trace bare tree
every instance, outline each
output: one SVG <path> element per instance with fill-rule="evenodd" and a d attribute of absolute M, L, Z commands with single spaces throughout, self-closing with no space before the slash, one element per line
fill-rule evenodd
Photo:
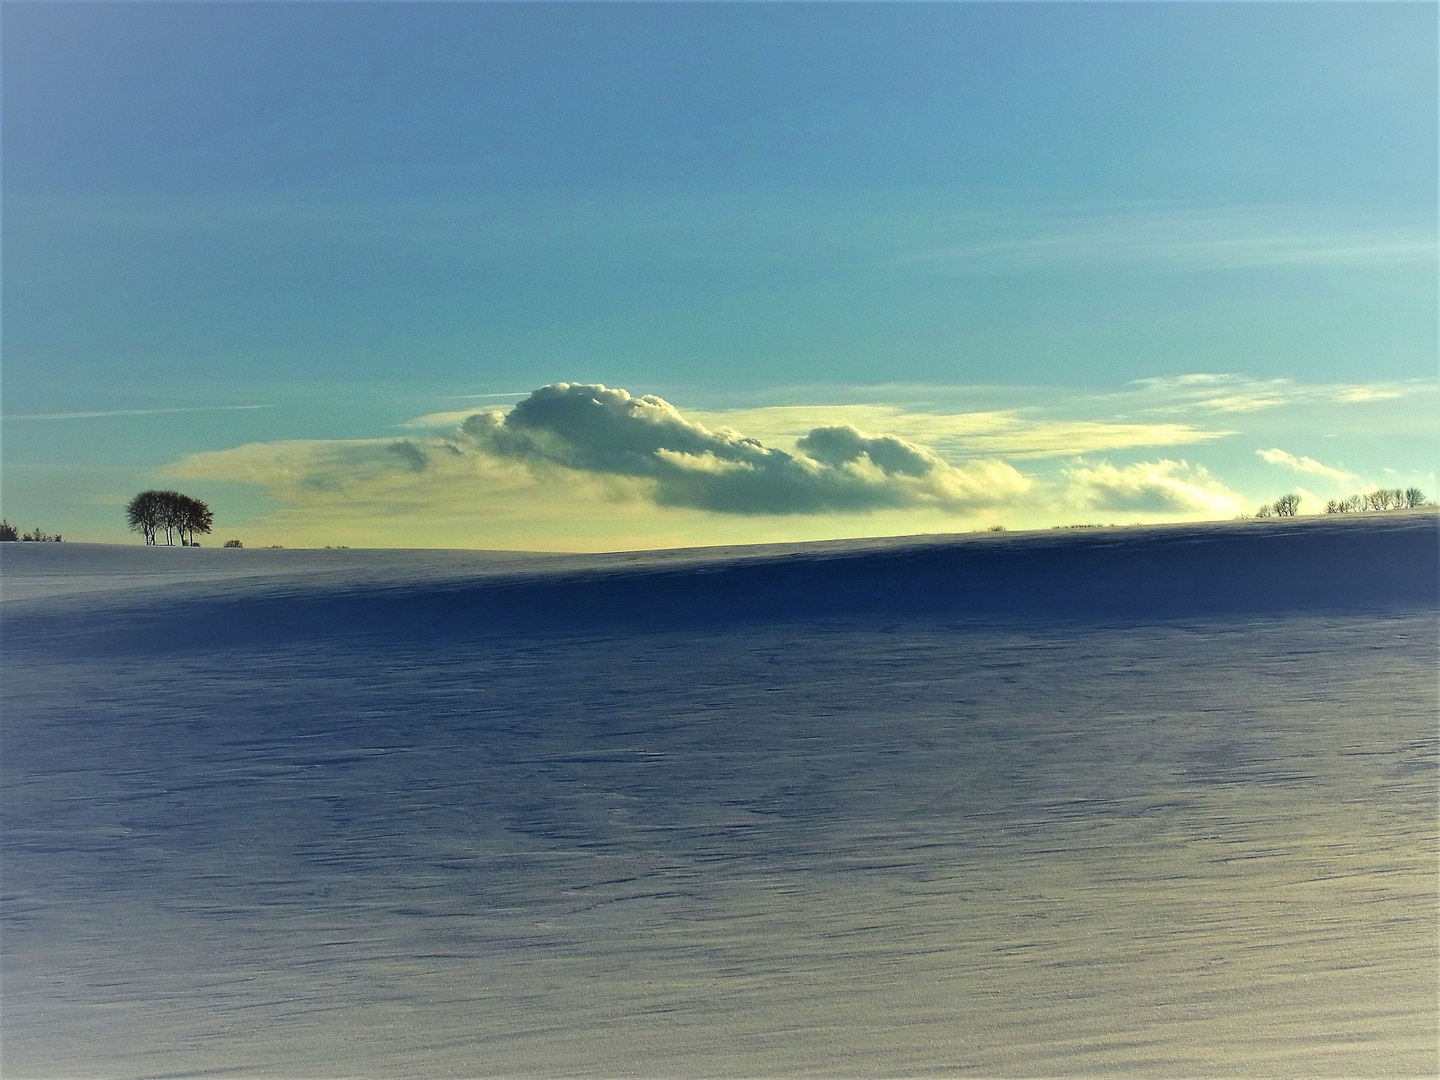
<path fill-rule="evenodd" d="M 176 491 L 149 490 L 136 495 L 127 506 L 127 517 L 131 529 L 142 533 L 148 546 L 156 544 L 159 530 L 163 529 L 166 535 L 166 546 L 173 546 L 177 532 L 182 546 L 194 546 L 196 534 L 209 534 L 213 525 L 214 514 L 205 503 Z"/>
<path fill-rule="evenodd" d="M 142 534 L 146 545 L 156 545 L 156 535 L 161 523 L 164 492 L 150 490 L 139 493 L 127 504 L 126 511 L 129 528 Z"/>
<path fill-rule="evenodd" d="M 163 491 L 158 493 L 160 506 L 159 526 L 165 530 L 166 536 L 166 546 L 173 546 L 174 539 L 173 535 L 179 526 L 180 504 L 181 494 L 174 491 Z"/>
<path fill-rule="evenodd" d="M 1376 508 L 1386 510 L 1403 508 L 1405 504 L 1404 491 L 1398 489 L 1381 489 L 1376 493 L 1380 505 Z"/>
<path fill-rule="evenodd" d="M 1412 487 L 1405 490 L 1404 495 L 1404 504 L 1406 508 L 1416 508 L 1426 505 L 1426 499 L 1424 493 L 1418 487 Z"/>
<path fill-rule="evenodd" d="M 1283 517 L 1296 516 L 1300 499 L 1296 493 L 1289 493 L 1276 500 L 1271 507 L 1276 516 Z"/>
<path fill-rule="evenodd" d="M 182 546 L 199 546 L 195 538 L 197 533 L 207 534 L 211 532 L 214 518 L 213 513 L 206 504 L 201 501 L 185 495 L 178 495 L 175 515 Z"/>

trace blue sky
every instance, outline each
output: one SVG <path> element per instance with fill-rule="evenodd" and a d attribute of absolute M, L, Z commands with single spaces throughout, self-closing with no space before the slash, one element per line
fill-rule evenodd
<path fill-rule="evenodd" d="M 1229 515 L 1298 486 L 1319 501 L 1368 485 L 1436 487 L 1436 7 L 1426 4 L 648 4 L 126 3 L 4 4 L 4 515 L 79 539 L 124 540 L 118 507 L 142 486 L 180 486 L 212 502 L 220 531 L 249 542 L 572 547 L 641 546 Z M 628 472 L 596 468 L 591 450 L 531 452 L 458 434 L 467 411 L 509 408 L 537 387 L 560 382 L 662 396 L 688 424 L 727 429 L 873 488 L 876 504 L 740 513 L 664 502 L 660 457 Z M 923 490 L 864 455 L 829 465 L 795 448 L 809 430 L 847 426 L 919 447 L 939 462 Z M 659 414 L 576 391 L 621 427 Z"/>

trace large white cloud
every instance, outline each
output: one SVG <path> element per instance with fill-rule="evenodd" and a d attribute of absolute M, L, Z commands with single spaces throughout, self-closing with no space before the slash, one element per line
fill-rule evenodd
<path fill-rule="evenodd" d="M 1028 430 L 1010 413 L 919 414 L 884 406 L 786 407 L 704 414 L 704 424 L 661 399 L 595 385 L 557 383 L 533 392 L 513 408 L 423 416 L 407 438 L 257 442 L 188 456 L 159 474 L 168 480 L 240 481 L 259 487 L 274 509 L 234 534 L 251 543 L 521 547 L 544 550 L 616 550 L 714 543 L 751 543 L 944 531 L 1001 523 L 1024 528 L 1098 520 L 1166 520 L 1232 517 L 1249 503 L 1199 466 L 1170 460 L 1115 465 L 1097 457 L 1075 456 L 1064 466 L 1023 473 L 973 441 L 993 434 L 1015 439 L 1021 457 L 1036 459 L 1038 442 L 1104 446 L 1182 436 L 1161 425 L 1093 424 L 1097 430 Z"/>
<path fill-rule="evenodd" d="M 1031 482 L 1011 466 L 993 459 L 954 466 L 924 447 L 890 435 L 870 435 L 850 425 L 817 426 L 798 441 L 793 454 L 724 428 L 713 430 L 689 420 L 662 398 L 591 384 L 556 383 L 537 390 L 507 413 L 492 410 L 471 415 L 461 426 L 464 445 L 497 457 L 584 472 L 643 478 L 653 481 L 653 500 L 662 505 L 748 515 L 815 514 L 928 506 L 961 511 L 1009 501 L 1027 490 Z"/>

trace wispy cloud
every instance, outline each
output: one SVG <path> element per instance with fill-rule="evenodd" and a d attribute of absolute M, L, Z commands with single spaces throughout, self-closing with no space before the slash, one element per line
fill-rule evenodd
<path fill-rule="evenodd" d="M 1399 399 L 1414 395 L 1435 393 L 1440 386 L 1433 378 L 1369 383 L 1303 383 L 1287 378 L 1259 379 L 1239 374 L 1194 373 L 1185 375 L 1150 378 L 1133 381 L 1128 392 L 1136 406 L 1158 413 L 1175 413 L 1193 410 L 1221 413 L 1246 413 L 1298 404 L 1362 404 Z"/>
<path fill-rule="evenodd" d="M 20 414 L 7 414 L 2 418 L 7 421 L 14 420 L 37 421 L 143 416 L 222 411 L 235 411 L 273 408 L 273 405 L 263 404 L 254 405 L 233 405 L 163 408 L 87 411 Z"/>
<path fill-rule="evenodd" d="M 1121 423 L 1097 420 L 1034 418 L 1017 409 L 962 412 L 927 411 L 892 405 L 870 404 L 862 405 L 785 406 L 695 414 L 705 422 L 741 428 L 762 438 L 786 445 L 812 427 L 828 423 L 847 423 L 873 430 L 880 430 L 927 445 L 956 460 L 979 455 L 1019 458 L 1071 457 L 1133 448 L 1198 444 L 1224 438 L 1233 432 L 1174 422 L 1150 423 Z"/>
<path fill-rule="evenodd" d="M 1375 386 L 1360 385 L 1342 388 L 1336 391 L 1334 400 L 1354 403 L 1390 400 L 1404 396 L 1407 390 L 1391 385 L 1379 385 Z"/>
<path fill-rule="evenodd" d="M 422 415 L 399 423 L 397 427 L 422 430 L 436 430 L 456 428 L 471 416 L 482 410 L 471 407 L 465 409 L 436 412 Z"/>
<path fill-rule="evenodd" d="M 1340 485 L 1352 484 L 1358 479 L 1356 475 L 1345 470 L 1326 465 L 1310 457 L 1294 455 L 1278 448 L 1258 449 L 1255 454 L 1269 464 L 1287 467 L 1298 472 L 1313 474 L 1326 478 Z"/>
<path fill-rule="evenodd" d="M 503 399 L 512 398 L 523 398 L 529 395 L 529 390 L 519 392 L 503 392 L 478 394 L 448 395 L 446 399 L 455 400 Z"/>
<path fill-rule="evenodd" d="M 1296 209 L 1241 207 L 1195 208 L 1183 207 L 1084 215 L 1040 221 L 1005 223 L 1020 234 L 941 247 L 914 253 L 904 261 L 953 272 L 990 273 L 1104 265 L 1132 265 L 1175 270 L 1230 270 L 1250 268 L 1433 265 L 1438 248 L 1432 228 L 1338 224 Z"/>
<path fill-rule="evenodd" d="M 1202 514 L 1216 518 L 1233 516 L 1241 511 L 1239 497 L 1203 467 L 1176 460 L 1162 460 L 1119 467 L 1106 463 L 1074 465 L 1065 471 L 1065 498 L 1082 508 L 1122 512 L 1130 511 L 1184 515 Z"/>

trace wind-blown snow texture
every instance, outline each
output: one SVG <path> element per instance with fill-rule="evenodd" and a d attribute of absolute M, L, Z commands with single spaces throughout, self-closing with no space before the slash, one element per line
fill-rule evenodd
<path fill-rule="evenodd" d="M 1433 1075 L 1437 1073 L 1437 529 L 1432 513 L 1333 519 L 604 556 L 4 545 L 4 801 L 3 1070 L 5 1077 L 228 1073 L 302 1076 L 933 1074 Z"/>

